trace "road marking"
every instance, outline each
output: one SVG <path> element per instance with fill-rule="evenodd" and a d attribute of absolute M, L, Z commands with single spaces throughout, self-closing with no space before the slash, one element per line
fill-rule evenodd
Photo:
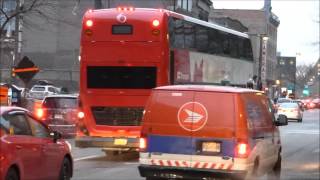
<path fill-rule="evenodd" d="M 138 162 L 127 162 L 123 164 L 130 165 L 138 165 L 140 163 Z"/>
<path fill-rule="evenodd" d="M 318 149 L 316 149 L 312 152 L 315 153 L 319 153 L 320 151 L 319 147 Z"/>
<path fill-rule="evenodd" d="M 317 130 L 290 130 L 292 131 L 287 131 L 286 133 L 286 131 L 282 133 L 289 134 L 306 134 L 315 135 L 319 135 L 320 132 Z"/>
<path fill-rule="evenodd" d="M 103 157 L 105 156 L 97 155 L 93 155 L 91 156 L 87 156 L 79 158 L 74 159 L 74 161 L 78 161 L 90 159 L 99 157 Z"/>

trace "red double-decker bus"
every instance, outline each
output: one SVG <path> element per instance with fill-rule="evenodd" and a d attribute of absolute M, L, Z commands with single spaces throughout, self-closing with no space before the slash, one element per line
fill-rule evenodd
<path fill-rule="evenodd" d="M 253 74 L 253 61 L 251 44 L 248 35 L 217 25 L 166 10 L 137 8 L 124 8 L 90 10 L 84 14 L 81 37 L 80 70 L 79 117 L 78 134 L 76 140 L 76 147 L 100 147 L 112 151 L 118 151 L 137 150 L 139 146 L 140 125 L 146 101 L 152 88 L 165 85 L 174 84 L 216 84 L 245 85 L 247 81 Z"/>

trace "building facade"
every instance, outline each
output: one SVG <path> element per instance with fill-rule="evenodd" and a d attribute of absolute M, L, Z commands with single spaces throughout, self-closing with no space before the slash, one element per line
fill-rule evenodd
<path fill-rule="evenodd" d="M 254 74 L 262 78 L 262 82 L 265 88 L 267 87 L 271 88 L 275 82 L 276 78 L 276 73 L 277 59 L 276 55 L 277 49 L 277 29 L 280 23 L 280 22 L 277 16 L 271 12 L 271 0 L 265 0 L 265 4 L 263 9 L 259 10 L 253 10 L 231 9 L 212 9 L 212 10 L 209 16 L 209 21 L 214 22 L 218 22 L 222 19 L 231 19 L 240 21 L 244 26 L 248 28 L 248 33 L 251 37 L 253 49 L 255 66 L 254 70 Z M 237 30 L 242 30 L 237 28 L 233 28 Z"/>
<path fill-rule="evenodd" d="M 278 77 L 277 78 L 280 82 L 278 89 L 282 91 L 281 92 L 285 91 L 289 94 L 291 93 L 296 94 L 296 88 L 297 90 L 296 83 L 296 57 L 292 57 L 278 56 L 277 59 L 277 73 L 276 73 Z"/>

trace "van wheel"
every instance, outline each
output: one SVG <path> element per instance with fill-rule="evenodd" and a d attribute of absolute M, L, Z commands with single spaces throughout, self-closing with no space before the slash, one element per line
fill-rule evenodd
<path fill-rule="evenodd" d="M 16 169 L 14 168 L 10 168 L 7 174 L 6 175 L 5 180 L 19 180 L 19 178 L 20 180 L 19 175 Z"/>
<path fill-rule="evenodd" d="M 254 178 L 255 177 L 257 177 L 258 173 L 259 159 L 256 159 L 254 163 L 254 165 L 251 176 Z"/>
<path fill-rule="evenodd" d="M 164 180 L 164 178 L 154 177 L 146 177 L 146 180 Z"/>
<path fill-rule="evenodd" d="M 298 119 L 298 122 L 302 122 L 302 119 Z"/>
<path fill-rule="evenodd" d="M 68 158 L 64 158 L 60 171 L 59 180 L 70 180 L 71 178 L 72 170 L 71 163 Z"/>
<path fill-rule="evenodd" d="M 278 159 L 271 172 L 268 173 L 268 179 L 270 179 L 279 180 L 281 175 L 281 163 L 282 159 L 280 153 L 278 156 Z"/>

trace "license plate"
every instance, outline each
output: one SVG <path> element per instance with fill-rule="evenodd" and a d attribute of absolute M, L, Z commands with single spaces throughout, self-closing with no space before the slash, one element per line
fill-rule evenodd
<path fill-rule="evenodd" d="M 202 151 L 205 152 L 210 152 L 219 153 L 221 148 L 221 144 L 216 142 L 203 142 L 202 145 Z"/>
<path fill-rule="evenodd" d="M 114 141 L 114 145 L 127 145 L 127 139 L 115 139 Z"/>
<path fill-rule="evenodd" d="M 55 114 L 54 117 L 56 119 L 63 119 L 63 115 L 59 114 Z"/>

